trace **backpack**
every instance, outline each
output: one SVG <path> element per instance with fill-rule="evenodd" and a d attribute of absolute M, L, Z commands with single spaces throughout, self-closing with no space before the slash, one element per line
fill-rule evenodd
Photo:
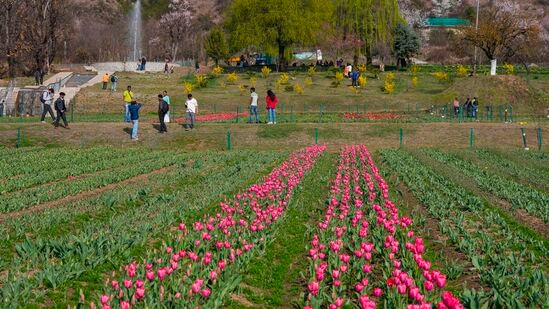
<path fill-rule="evenodd" d="M 44 104 L 46 102 L 44 98 L 44 95 L 47 93 L 45 92 L 44 91 L 40 97 L 40 102 Z"/>
<path fill-rule="evenodd" d="M 116 82 L 116 78 L 113 74 L 113 77 L 112 75 L 110 80 L 112 83 Z"/>
<path fill-rule="evenodd" d="M 169 103 L 168 105 L 166 101 L 163 101 L 162 108 L 163 109 L 161 109 L 163 113 L 167 113 L 169 110 Z"/>

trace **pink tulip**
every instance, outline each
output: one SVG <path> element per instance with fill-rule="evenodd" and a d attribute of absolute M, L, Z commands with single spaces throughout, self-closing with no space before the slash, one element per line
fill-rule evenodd
<path fill-rule="evenodd" d="M 424 288 L 428 291 L 430 291 L 434 289 L 434 285 L 433 282 L 429 281 L 425 281 L 424 284 Z"/>
<path fill-rule="evenodd" d="M 204 289 L 201 291 L 201 295 L 205 298 L 208 298 L 210 296 L 211 292 L 212 291 L 208 289 Z"/>
<path fill-rule="evenodd" d="M 404 294 L 406 293 L 406 289 L 407 289 L 406 285 L 402 284 L 399 284 L 397 287 L 398 293 L 400 294 Z"/>
<path fill-rule="evenodd" d="M 186 225 L 184 223 L 180 223 L 179 226 L 179 230 L 184 231 L 186 230 Z"/>
<path fill-rule="evenodd" d="M 339 271 L 337 270 L 332 270 L 332 276 L 334 279 L 338 279 L 339 277 Z"/>
<path fill-rule="evenodd" d="M 135 294 L 136 298 L 139 299 L 143 298 L 145 294 L 145 289 L 141 288 L 137 288 Z"/>
<path fill-rule="evenodd" d="M 127 301 L 121 301 L 120 304 L 121 309 L 129 309 L 130 307 L 130 303 Z"/>
<path fill-rule="evenodd" d="M 109 301 L 110 297 L 107 295 L 101 295 L 100 300 L 102 304 L 107 304 Z"/>
<path fill-rule="evenodd" d="M 123 282 L 124 287 L 128 289 L 132 287 L 133 283 L 132 280 L 127 279 L 126 278 Z"/>
<path fill-rule="evenodd" d="M 320 286 L 318 282 L 314 281 L 312 281 L 312 282 L 308 284 L 308 289 L 311 294 L 316 296 L 318 294 Z"/>
<path fill-rule="evenodd" d="M 167 270 L 164 268 L 159 268 L 157 272 L 158 277 L 160 281 L 163 281 L 166 275 Z"/>
<path fill-rule="evenodd" d="M 111 287 L 115 289 L 118 289 L 119 288 L 119 284 L 118 281 L 114 280 L 112 280 L 111 283 Z"/>
<path fill-rule="evenodd" d="M 361 283 L 357 283 L 355 286 L 355 291 L 359 292 L 359 293 L 364 289 L 364 285 Z"/>
<path fill-rule="evenodd" d="M 374 296 L 376 297 L 380 297 L 382 294 L 382 289 L 378 287 L 376 288 L 374 288 L 373 293 Z"/>
<path fill-rule="evenodd" d="M 140 279 L 139 279 L 135 282 L 136 288 L 143 288 L 144 284 L 144 281 Z"/>
<path fill-rule="evenodd" d="M 182 298 L 181 297 L 181 293 L 179 292 L 178 292 L 175 294 L 175 298 L 178 299 Z"/>
<path fill-rule="evenodd" d="M 147 271 L 146 274 L 146 279 L 150 281 L 154 280 L 155 276 L 155 275 L 154 271 L 150 270 L 151 271 Z"/>

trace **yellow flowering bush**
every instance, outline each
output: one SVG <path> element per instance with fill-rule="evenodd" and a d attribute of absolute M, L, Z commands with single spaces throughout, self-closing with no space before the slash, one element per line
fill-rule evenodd
<path fill-rule="evenodd" d="M 196 75 L 195 78 L 195 83 L 196 87 L 201 88 L 206 87 L 207 85 L 207 80 L 205 76 L 203 75 Z"/>
<path fill-rule="evenodd" d="M 448 73 L 440 71 L 433 73 L 434 77 L 440 82 L 443 82 L 448 81 L 449 77 Z"/>
<path fill-rule="evenodd" d="M 306 87 L 311 87 L 313 85 L 313 81 L 311 77 L 308 77 L 304 79 L 304 83 Z"/>
<path fill-rule="evenodd" d="M 418 78 L 417 76 L 413 76 L 411 80 L 412 86 L 414 88 L 416 88 L 418 84 Z"/>
<path fill-rule="evenodd" d="M 262 75 L 264 78 L 268 78 L 272 70 L 266 66 L 264 66 L 261 70 Z"/>
<path fill-rule="evenodd" d="M 191 83 L 187 81 L 186 81 L 183 86 L 184 90 L 185 93 L 188 94 L 192 92 L 194 88 L 194 85 Z"/>
<path fill-rule="evenodd" d="M 362 76 L 359 76 L 358 81 L 358 85 L 361 87 L 365 87 L 367 84 L 367 77 L 364 76 L 364 75 L 360 75 Z"/>
<path fill-rule="evenodd" d="M 255 77 L 251 77 L 253 78 L 250 78 L 250 85 L 253 87 L 255 87 L 257 83 L 257 79 Z"/>
<path fill-rule="evenodd" d="M 461 64 L 457 66 L 457 68 L 456 72 L 458 77 L 463 77 L 467 76 L 467 68 Z"/>
<path fill-rule="evenodd" d="M 284 73 L 280 75 L 277 81 L 278 84 L 283 85 L 287 85 L 290 79 L 290 76 L 286 73 Z"/>
<path fill-rule="evenodd" d="M 410 69 L 410 71 L 414 76 L 418 74 L 417 73 L 419 72 L 419 66 L 415 64 L 413 64 Z"/>
<path fill-rule="evenodd" d="M 509 75 L 513 75 L 515 72 L 515 66 L 512 64 L 507 64 L 503 65 L 503 68 L 505 72 L 505 74 Z"/>
<path fill-rule="evenodd" d="M 310 78 L 311 77 L 316 73 L 316 67 L 312 66 L 307 70 L 307 74 Z"/>
<path fill-rule="evenodd" d="M 337 88 L 344 79 L 344 77 L 343 73 L 339 72 L 336 72 L 335 76 L 335 80 L 334 84 L 335 88 L 336 86 Z"/>
<path fill-rule="evenodd" d="M 304 90 L 304 88 L 301 84 L 297 83 L 296 85 L 295 83 L 294 89 L 295 93 L 299 95 L 303 94 Z"/>
<path fill-rule="evenodd" d="M 227 81 L 227 83 L 233 84 L 237 82 L 238 80 L 238 76 L 236 72 L 235 72 L 228 74 L 226 79 Z"/>
<path fill-rule="evenodd" d="M 219 66 L 214 67 L 212 71 L 213 74 L 217 77 L 222 74 L 224 70 L 223 69 L 223 68 L 218 65 Z"/>
<path fill-rule="evenodd" d="M 361 64 L 357 66 L 358 71 L 362 74 L 366 72 L 367 70 L 367 69 L 366 65 L 362 64 Z"/>
<path fill-rule="evenodd" d="M 387 94 L 392 94 L 394 92 L 395 88 L 395 86 L 393 82 L 389 82 L 385 81 L 384 85 L 384 89 Z"/>

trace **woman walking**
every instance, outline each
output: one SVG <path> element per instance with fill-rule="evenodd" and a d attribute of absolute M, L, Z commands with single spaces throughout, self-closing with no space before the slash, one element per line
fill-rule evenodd
<path fill-rule="evenodd" d="M 278 99 L 272 90 L 268 90 L 267 93 L 266 102 L 269 120 L 268 124 L 276 124 L 276 104 L 278 103 Z"/>

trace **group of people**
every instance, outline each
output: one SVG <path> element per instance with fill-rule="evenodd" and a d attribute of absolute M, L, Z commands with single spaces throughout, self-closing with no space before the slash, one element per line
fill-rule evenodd
<path fill-rule="evenodd" d="M 136 101 L 131 85 L 127 87 L 123 94 L 124 108 L 124 122 L 132 123 L 131 138 L 134 141 L 138 141 L 139 114 L 142 104 Z M 169 122 L 169 114 L 171 102 L 167 91 L 165 91 L 161 94 L 157 94 L 158 102 L 159 132 L 160 134 L 167 133 L 167 129 L 166 122 Z M 195 128 L 196 115 L 198 112 L 198 101 L 189 93 L 185 105 L 186 110 L 185 112 L 186 118 L 185 131 L 192 130 Z"/>
<path fill-rule="evenodd" d="M 52 123 L 56 128 L 59 127 L 61 119 L 63 120 L 63 126 L 65 129 L 69 129 L 68 123 L 65 116 L 67 109 L 65 101 L 65 92 L 60 92 L 58 98 L 54 101 L 55 90 L 51 88 L 42 93 L 40 100 L 42 104 L 42 109 L 41 122 L 45 124 L 45 117 L 48 112 L 52 119 Z M 52 108 L 52 103 L 57 115 L 55 117 Z"/>
<path fill-rule="evenodd" d="M 351 79 L 352 81 L 352 86 L 358 88 L 359 86 L 358 80 L 360 75 L 360 73 L 357 69 L 353 70 L 353 66 L 349 63 L 346 63 L 348 64 L 344 67 L 344 71 L 343 73 L 345 78 Z"/>
<path fill-rule="evenodd" d="M 458 117 L 460 113 L 461 108 L 464 113 L 464 115 L 468 118 L 475 118 L 476 120 L 478 113 L 478 109 L 479 103 L 477 97 L 474 97 L 472 100 L 468 97 L 462 106 L 456 96 L 453 102 L 454 112 L 455 117 Z"/>
<path fill-rule="evenodd" d="M 278 99 L 272 90 L 268 89 L 266 99 L 266 106 L 268 117 L 268 124 L 276 124 L 276 106 L 278 102 Z M 255 123 L 259 123 L 258 102 L 259 97 L 257 93 L 256 94 L 256 89 L 252 87 L 250 90 L 250 107 L 249 123 L 254 123 L 255 118 Z"/>
<path fill-rule="evenodd" d="M 107 90 L 108 88 L 108 84 L 110 81 L 111 85 L 111 91 L 116 92 L 117 88 L 118 79 L 119 79 L 115 72 L 113 74 L 109 76 L 109 74 L 107 73 L 105 73 L 102 78 L 102 88 L 103 90 Z"/>

